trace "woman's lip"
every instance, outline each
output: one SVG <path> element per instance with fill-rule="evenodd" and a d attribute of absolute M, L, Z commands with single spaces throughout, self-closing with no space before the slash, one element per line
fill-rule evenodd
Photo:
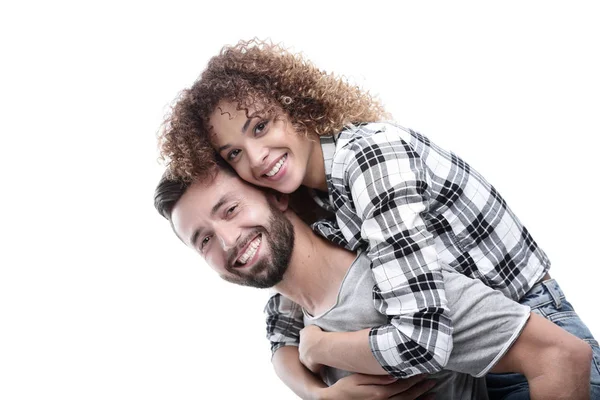
<path fill-rule="evenodd" d="M 261 172 L 261 176 L 263 176 L 269 173 L 274 167 L 285 155 L 284 153 L 283 155 L 279 157 L 272 161 L 270 165 Z"/>
<path fill-rule="evenodd" d="M 289 157 L 288 153 L 287 153 L 283 156 L 287 155 L 287 156 L 279 170 L 275 175 L 271 176 L 267 176 L 263 174 L 263 178 L 268 180 L 275 181 L 279 180 L 285 173 L 287 169 Z"/>

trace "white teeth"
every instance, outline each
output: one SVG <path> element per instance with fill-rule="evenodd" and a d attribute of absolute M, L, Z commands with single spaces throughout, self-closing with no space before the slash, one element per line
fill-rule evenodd
<path fill-rule="evenodd" d="M 285 154 L 269 172 L 265 174 L 266 176 L 270 177 L 276 174 L 280 169 L 283 164 L 287 158 L 287 154 Z"/>
<path fill-rule="evenodd" d="M 244 264 L 255 255 L 257 249 L 261 242 L 261 237 L 259 236 L 249 245 L 246 251 L 238 260 L 239 264 Z"/>

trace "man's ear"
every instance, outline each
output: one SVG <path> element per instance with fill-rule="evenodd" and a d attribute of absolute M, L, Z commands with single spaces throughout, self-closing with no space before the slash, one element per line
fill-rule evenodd
<path fill-rule="evenodd" d="M 276 208 L 283 212 L 289 208 L 289 195 L 272 190 L 270 190 L 267 195 L 268 201 L 272 203 Z"/>

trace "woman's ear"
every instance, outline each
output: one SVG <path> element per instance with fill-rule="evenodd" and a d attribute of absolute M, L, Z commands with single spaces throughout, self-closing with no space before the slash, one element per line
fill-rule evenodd
<path fill-rule="evenodd" d="M 270 190 L 267 195 L 268 200 L 278 209 L 283 212 L 287 210 L 289 207 L 289 195 L 272 190 Z"/>

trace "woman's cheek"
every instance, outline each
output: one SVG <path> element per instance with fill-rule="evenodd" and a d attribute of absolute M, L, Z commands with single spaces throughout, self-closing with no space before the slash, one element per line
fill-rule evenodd
<path fill-rule="evenodd" d="M 246 181 L 248 181 L 252 182 L 253 178 L 249 168 L 248 166 L 240 162 L 235 164 L 230 164 L 233 168 L 239 177 Z"/>

